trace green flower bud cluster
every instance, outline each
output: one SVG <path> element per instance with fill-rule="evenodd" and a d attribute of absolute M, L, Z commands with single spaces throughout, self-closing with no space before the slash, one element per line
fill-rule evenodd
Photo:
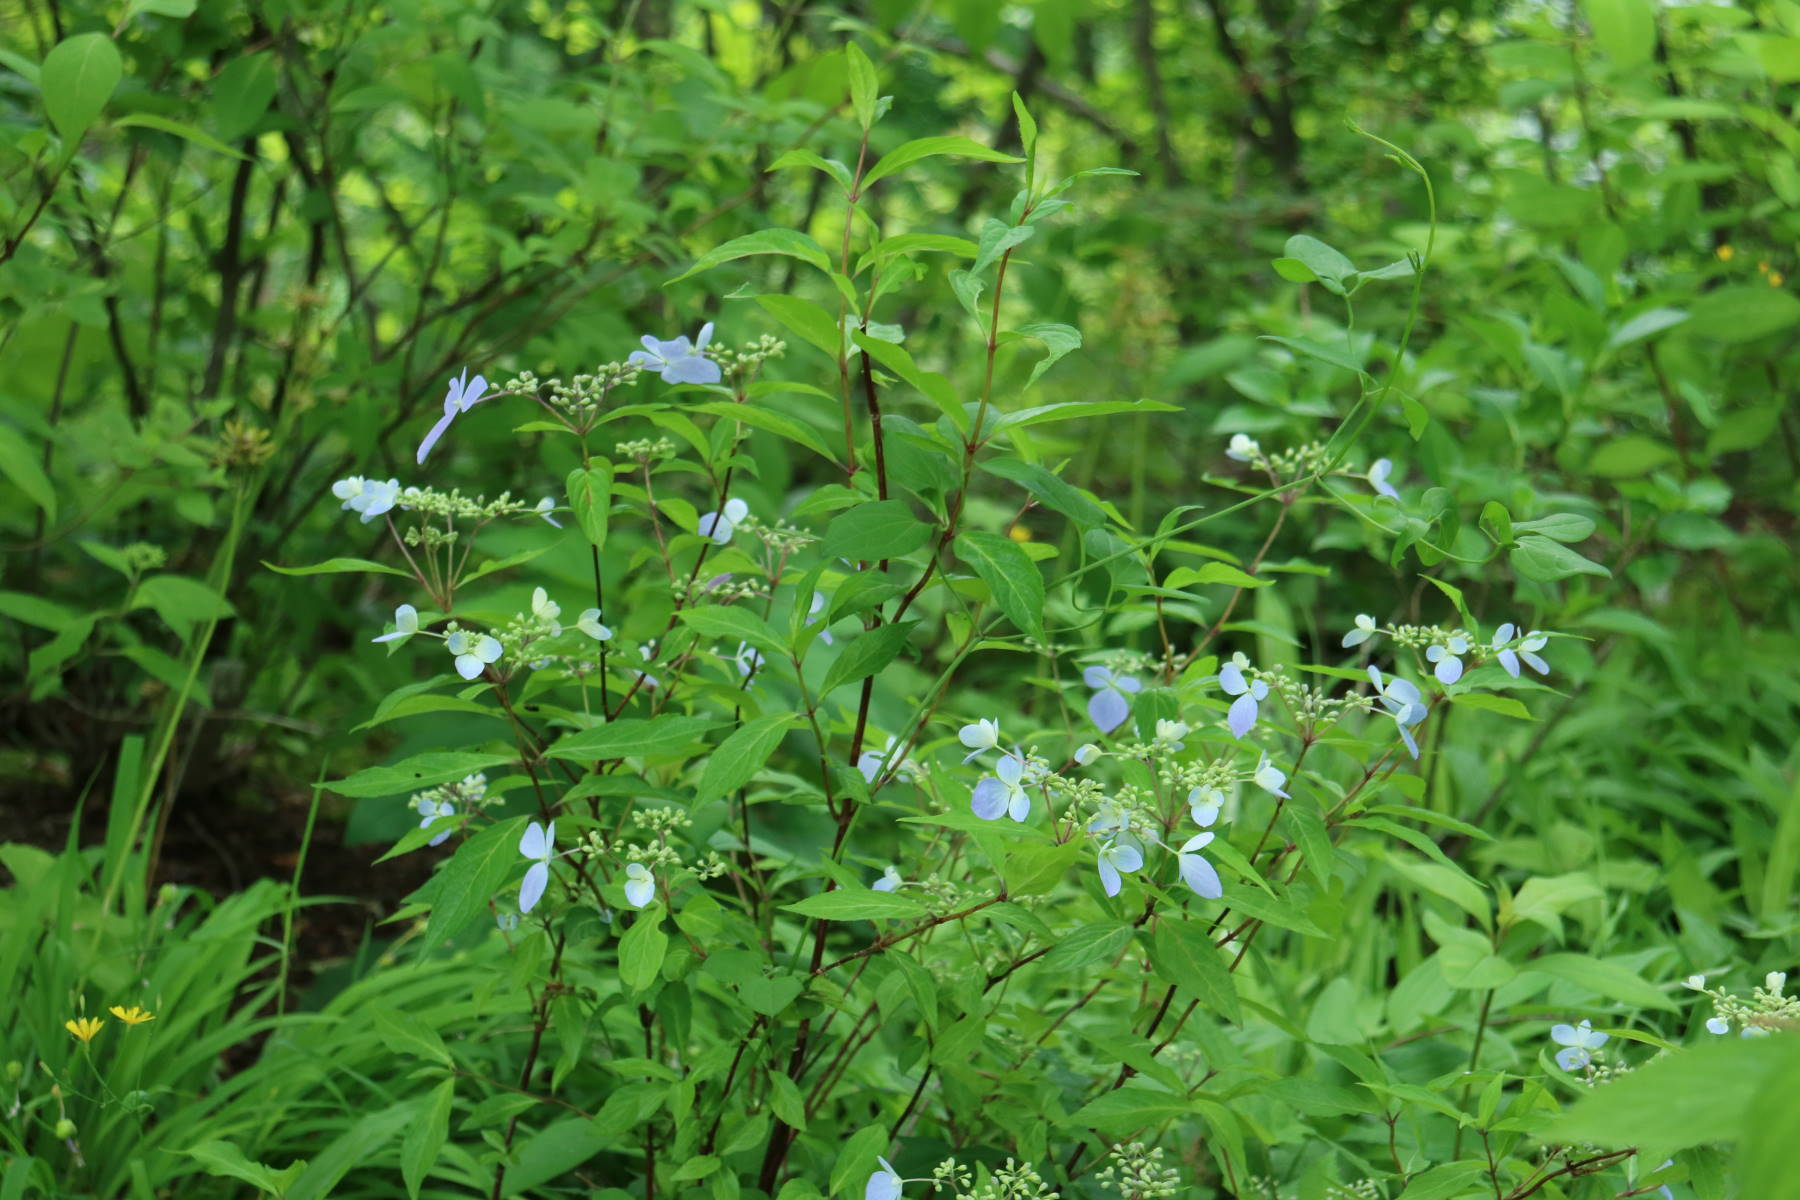
<path fill-rule="evenodd" d="M 639 439 L 615 443 L 614 450 L 615 457 L 630 460 L 642 465 L 657 461 L 665 461 L 676 457 L 678 451 L 675 443 L 667 436 L 651 439 Z"/>
<path fill-rule="evenodd" d="M 711 344 L 704 353 L 719 365 L 725 380 L 740 384 L 750 382 L 765 362 L 783 356 L 787 347 L 785 342 L 771 335 L 764 335 L 754 342 L 746 342 L 739 350 Z"/>
<path fill-rule="evenodd" d="M 955 1200 L 1057 1200 L 1058 1195 L 1030 1164 L 1019 1164 L 1009 1156 L 1000 1167 L 996 1168 L 972 1190 L 958 1190 Z"/>
<path fill-rule="evenodd" d="M 1483 647 L 1473 635 L 1462 629 L 1434 625 L 1428 626 L 1398 625 L 1386 631 L 1398 646 L 1418 650 L 1422 650 L 1434 644 L 1443 644 L 1459 637 L 1467 640 L 1471 645 L 1470 653 L 1478 657 Z"/>
<path fill-rule="evenodd" d="M 1110 1153 L 1107 1165 L 1098 1173 L 1097 1180 L 1102 1187 L 1115 1191 L 1126 1200 L 1168 1200 L 1180 1191 L 1180 1171 L 1164 1164 L 1164 1151 L 1160 1147 L 1151 1149 L 1138 1142 L 1116 1145 Z"/>
<path fill-rule="evenodd" d="M 1290 479 L 1310 475 L 1323 470 L 1331 462 L 1324 443 L 1314 441 L 1267 456 L 1268 465 L 1279 476 Z"/>

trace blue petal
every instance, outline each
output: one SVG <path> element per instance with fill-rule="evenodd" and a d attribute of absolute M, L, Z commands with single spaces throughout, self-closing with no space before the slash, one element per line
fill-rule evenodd
<path fill-rule="evenodd" d="M 1235 737 L 1242 738 L 1254 727 L 1258 716 L 1258 703 L 1253 695 L 1246 693 L 1232 704 L 1228 713 L 1228 724 Z"/>
<path fill-rule="evenodd" d="M 1099 860 L 1098 869 L 1105 893 L 1109 897 L 1117 896 L 1122 887 L 1122 876 L 1103 855 Z"/>
<path fill-rule="evenodd" d="M 996 778 L 988 777 L 982 779 L 974 788 L 971 801 L 972 811 L 980 818 L 986 820 L 995 820 L 1006 810 L 1008 796 L 1006 787 Z"/>
<path fill-rule="evenodd" d="M 1114 688 L 1108 687 L 1094 693 L 1087 704 L 1090 718 L 1103 733 L 1110 733 L 1124 722 L 1129 715 L 1130 705 L 1126 697 Z"/>
<path fill-rule="evenodd" d="M 1463 667 L 1460 660 L 1446 653 L 1438 659 L 1433 673 L 1439 681 L 1447 685 L 1453 684 L 1459 679 L 1463 672 Z"/>
<path fill-rule="evenodd" d="M 1208 860 L 1198 854 L 1182 854 L 1178 858 L 1181 876 L 1188 887 L 1204 899 L 1217 899 L 1222 897 L 1222 884 L 1216 870 Z"/>
<path fill-rule="evenodd" d="M 547 887 L 548 879 L 548 865 L 543 862 L 536 862 L 528 869 L 521 884 L 519 896 L 519 906 L 522 913 L 529 913 L 538 903 Z"/>

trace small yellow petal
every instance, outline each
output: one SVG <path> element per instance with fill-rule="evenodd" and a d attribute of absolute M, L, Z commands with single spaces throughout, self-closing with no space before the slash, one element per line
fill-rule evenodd
<path fill-rule="evenodd" d="M 1771 287 L 1779 287 L 1783 282 L 1783 277 L 1779 271 L 1771 271 L 1768 276 L 1768 282 Z"/>
<path fill-rule="evenodd" d="M 82 1018 L 65 1021 L 65 1028 L 74 1036 L 85 1044 L 90 1042 L 104 1025 L 104 1020 L 97 1018 Z"/>
<path fill-rule="evenodd" d="M 1735 252 L 1733 247 L 1728 244 L 1718 246 L 1715 253 L 1718 259 L 1725 262 L 1729 262 L 1734 256 Z"/>
<path fill-rule="evenodd" d="M 156 1019 L 153 1014 L 135 1005 L 128 1009 L 114 1005 L 109 1010 L 112 1014 L 130 1027 Z"/>
<path fill-rule="evenodd" d="M 1030 529 L 1020 524 L 1014 524 L 1009 528 L 1008 535 L 1015 543 L 1023 543 L 1031 541 L 1033 536 Z"/>

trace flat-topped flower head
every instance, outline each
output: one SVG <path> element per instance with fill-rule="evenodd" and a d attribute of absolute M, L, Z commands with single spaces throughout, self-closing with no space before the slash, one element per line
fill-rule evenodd
<path fill-rule="evenodd" d="M 731 541 L 737 524 L 743 521 L 749 514 L 749 505 L 739 498 L 726 498 L 721 511 L 704 513 L 697 521 L 697 531 L 701 536 L 709 538 L 717 544 L 724 545 Z"/>
<path fill-rule="evenodd" d="M 999 744 L 1000 732 L 997 720 L 983 719 L 960 727 L 958 738 L 962 745 L 969 748 L 971 752 L 962 760 L 966 764 L 987 750 L 996 748 Z"/>
<path fill-rule="evenodd" d="M 643 350 L 635 351 L 627 358 L 627 365 L 659 373 L 664 382 L 670 384 L 718 384 L 723 376 L 718 364 L 703 354 L 713 334 L 714 324 L 709 322 L 702 326 L 693 344 L 684 334 L 667 342 L 645 334 L 640 340 Z"/>
<path fill-rule="evenodd" d="M 885 1157 L 877 1156 L 880 1169 L 870 1175 L 865 1188 L 865 1200 L 900 1200 L 903 1181 Z"/>
<path fill-rule="evenodd" d="M 983 778 L 973 790 L 971 804 L 974 814 L 985 820 L 993 820 L 1005 813 L 1017 822 L 1022 822 L 1029 816 L 1031 805 L 1030 797 L 1022 783 L 1024 764 L 1021 758 L 1012 755 L 1002 756 L 996 767 L 994 776 Z"/>
<path fill-rule="evenodd" d="M 397 642 L 406 640 L 418 632 L 420 627 L 416 608 L 409 604 L 402 604 L 396 608 L 394 618 L 395 630 L 370 639 L 376 643 Z"/>
<path fill-rule="evenodd" d="M 1600 1047 L 1609 1039 L 1609 1035 L 1592 1030 L 1590 1021 L 1584 1019 L 1578 1026 L 1559 1024 L 1552 1027 L 1550 1034 L 1552 1041 L 1565 1048 L 1556 1053 L 1555 1060 L 1563 1070 L 1572 1072 L 1587 1066 L 1594 1059 L 1591 1051 Z"/>
<path fill-rule="evenodd" d="M 1225 798 L 1223 791 L 1217 788 L 1195 787 L 1188 792 L 1187 800 L 1193 820 L 1203 828 L 1211 825 L 1217 820 Z"/>
<path fill-rule="evenodd" d="M 894 892 L 905 882 L 895 866 L 890 865 L 885 868 L 882 876 L 870 886 L 872 890 L 883 892 Z"/>
<path fill-rule="evenodd" d="M 1237 697 L 1228 710 L 1227 723 L 1234 737 L 1242 738 L 1254 727 L 1259 715 L 1259 701 L 1267 697 L 1269 690 L 1267 683 L 1261 680 L 1250 680 L 1244 675 L 1241 664 L 1235 660 L 1226 663 L 1220 668 L 1219 679 L 1221 686 L 1226 693 Z"/>
<path fill-rule="evenodd" d="M 446 639 L 446 647 L 455 657 L 455 669 L 465 680 L 472 680 L 481 675 L 485 667 L 499 660 L 504 650 L 501 641 L 489 635 L 477 635 L 464 631 L 450 633 Z"/>
<path fill-rule="evenodd" d="M 598 641 L 606 641 L 612 638 L 613 632 L 601 622 L 601 610 L 597 608 L 590 608 L 583 611 L 577 619 L 576 628 L 581 632 Z"/>
<path fill-rule="evenodd" d="M 1372 463 L 1366 477 L 1368 481 L 1377 493 L 1397 501 L 1401 500 L 1400 493 L 1387 481 L 1393 470 L 1392 461 L 1386 458 L 1381 458 Z"/>
<path fill-rule="evenodd" d="M 1215 833 L 1205 831 L 1190 838 L 1178 850 L 1178 869 L 1184 883 L 1199 896 L 1206 899 L 1220 899 L 1223 893 L 1222 884 L 1215 867 L 1198 852 L 1214 841 Z"/>
<path fill-rule="evenodd" d="M 1426 647 L 1426 659 L 1434 664 L 1434 676 L 1445 685 L 1454 684 L 1463 674 L 1464 667 L 1460 657 L 1471 649 L 1469 639 L 1460 633 Z"/>
<path fill-rule="evenodd" d="M 1283 788 L 1288 776 L 1273 765 L 1266 751 L 1262 755 L 1253 775 L 1253 781 L 1260 787 L 1278 797 L 1292 798 Z"/>
<path fill-rule="evenodd" d="M 563 527 L 552 515 L 556 509 L 556 503 L 552 497 L 546 496 L 541 499 L 532 510 L 552 526 L 559 529 Z"/>
<path fill-rule="evenodd" d="M 1510 622 L 1502 625 L 1496 632 L 1490 646 L 1496 650 L 1495 657 L 1502 667 L 1515 679 L 1521 676 L 1520 659 L 1541 674 L 1548 675 L 1550 670 L 1548 663 L 1535 652 L 1548 645 L 1548 637 L 1535 631 L 1526 634 L 1516 647 L 1511 645 L 1517 635 L 1516 627 Z"/>
<path fill-rule="evenodd" d="M 1122 888 L 1122 874 L 1135 872 L 1143 866 L 1144 858 L 1142 844 L 1136 836 L 1128 832 L 1123 832 L 1102 845 L 1099 852 L 1097 868 L 1106 895 L 1110 897 L 1117 896 Z"/>
<path fill-rule="evenodd" d="M 443 405 L 443 415 L 427 434 L 417 450 L 416 462 L 422 465 L 431 449 L 449 428 L 454 419 L 487 397 L 486 392 L 488 382 L 479 374 L 472 381 L 468 377 L 468 370 L 465 366 L 459 377 L 453 377 L 449 380 L 447 393 Z"/>
<path fill-rule="evenodd" d="M 1343 636 L 1342 643 L 1343 648 L 1353 648 L 1367 641 L 1378 632 L 1376 621 L 1370 614 L 1358 614 L 1354 619 L 1354 628 Z"/>
<path fill-rule="evenodd" d="M 624 894 L 627 902 L 634 908 L 642 908 L 654 898 L 656 887 L 654 876 L 644 864 L 635 862 L 628 864 L 625 869 Z"/>
<path fill-rule="evenodd" d="M 1084 670 L 1083 679 L 1086 686 L 1097 689 L 1090 698 L 1087 710 L 1091 720 L 1104 733 L 1110 733 L 1125 721 L 1130 713 L 1130 696 L 1140 692 L 1142 685 L 1135 677 L 1118 674 L 1103 666 L 1090 666 Z"/>
<path fill-rule="evenodd" d="M 1260 445 L 1256 440 L 1243 433 L 1236 433 L 1231 436 L 1225 453 L 1227 457 L 1240 462 L 1251 462 L 1261 455 Z"/>
<path fill-rule="evenodd" d="M 520 840 L 519 849 L 522 856 L 531 861 L 520 887 L 519 906 L 521 913 L 529 913 L 542 898 L 549 880 L 549 864 L 554 856 L 554 844 L 555 824 L 553 820 L 546 828 L 534 820 L 529 823 Z"/>

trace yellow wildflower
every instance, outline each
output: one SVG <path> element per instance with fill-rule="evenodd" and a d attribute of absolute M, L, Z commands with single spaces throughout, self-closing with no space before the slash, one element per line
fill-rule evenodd
<path fill-rule="evenodd" d="M 135 1005 L 129 1009 L 115 1005 L 109 1009 L 110 1013 L 128 1026 L 134 1026 L 156 1019 L 153 1014 Z"/>
<path fill-rule="evenodd" d="M 1728 244 L 1723 244 L 1718 246 L 1715 253 L 1719 260 L 1723 262 L 1727 262 L 1731 261 L 1735 253 L 1734 248 Z"/>
<path fill-rule="evenodd" d="M 1771 271 L 1766 278 L 1770 287 L 1780 287 L 1785 279 L 1779 271 Z"/>
<path fill-rule="evenodd" d="M 87 1017 L 65 1021 L 65 1028 L 74 1036 L 85 1044 L 91 1042 L 104 1025 L 105 1021 L 99 1018 Z"/>
<path fill-rule="evenodd" d="M 1019 524 L 1013 524 L 1008 531 L 1008 535 L 1015 543 L 1023 543 L 1031 541 L 1033 537 L 1031 529 Z"/>

